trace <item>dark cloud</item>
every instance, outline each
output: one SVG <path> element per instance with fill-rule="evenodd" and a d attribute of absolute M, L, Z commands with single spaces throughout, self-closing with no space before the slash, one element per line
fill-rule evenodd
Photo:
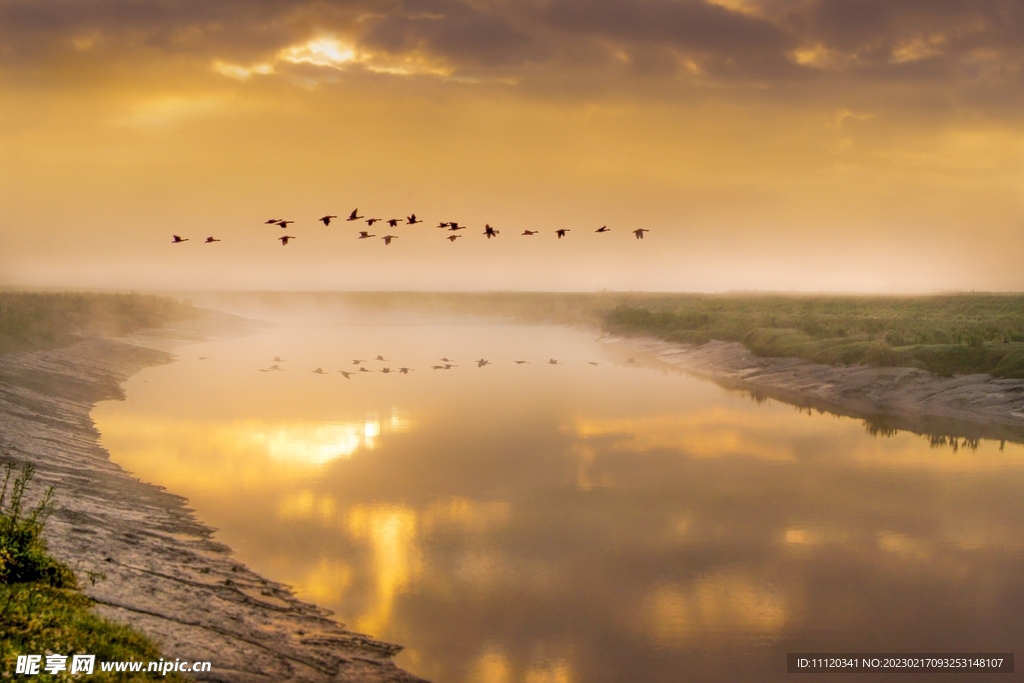
<path fill-rule="evenodd" d="M 323 32 L 333 32 L 355 39 L 363 49 L 397 58 L 413 53 L 443 62 L 457 73 L 480 77 L 513 75 L 556 82 L 586 74 L 586 81 L 619 84 L 631 73 L 674 79 L 687 75 L 724 85 L 756 84 L 759 88 L 811 79 L 866 82 L 900 79 L 949 87 L 962 83 L 977 91 L 979 82 L 1019 92 L 1024 61 L 1024 4 L 1017 0 L 807 0 L 798 3 L 775 0 L 750 0 L 745 12 L 701 0 L 319 0 L 310 3 L 287 0 L 159 0 L 0 0 L 0 71 L 28 66 L 37 71 L 61 56 L 72 60 L 87 47 L 107 60 L 141 64 L 155 55 L 254 63 Z"/>

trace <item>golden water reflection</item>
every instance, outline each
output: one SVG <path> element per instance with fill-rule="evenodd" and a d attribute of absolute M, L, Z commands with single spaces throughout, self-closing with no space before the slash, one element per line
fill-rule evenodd
<path fill-rule="evenodd" d="M 873 437 L 861 422 L 753 400 L 684 376 L 625 366 L 505 367 L 355 380 L 252 371 L 257 361 L 276 354 L 328 365 L 311 351 L 381 332 L 368 327 L 332 340 L 281 331 L 261 348 L 260 338 L 204 345 L 195 355 L 246 359 L 235 367 L 182 362 L 145 371 L 127 385 L 129 402 L 101 404 L 93 416 L 116 463 L 183 496 L 243 561 L 332 611 L 352 628 L 407 646 L 398 662 L 429 679 L 459 683 L 561 683 L 680 680 L 781 680 L 772 661 L 787 650 L 1011 648 L 1024 624 L 1024 446 L 984 441 L 958 449 L 909 433 Z M 471 355 L 473 341 L 493 349 L 510 342 L 509 328 L 437 332 L 447 343 L 456 336 L 468 349 L 423 351 L 427 357 Z M 538 330 L 560 359 L 600 357 L 600 347 L 570 331 Z M 430 342 L 430 335 L 408 335 L 409 353 Z"/>

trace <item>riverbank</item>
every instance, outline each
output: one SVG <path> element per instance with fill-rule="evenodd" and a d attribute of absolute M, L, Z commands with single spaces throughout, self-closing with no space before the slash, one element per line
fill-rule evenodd
<path fill-rule="evenodd" d="M 799 358 L 757 357 L 738 342 L 711 341 L 700 345 L 674 343 L 652 338 L 606 337 L 604 341 L 621 348 L 621 354 L 654 364 L 665 364 L 712 380 L 725 387 L 749 392 L 756 398 L 774 398 L 800 407 L 816 409 L 865 420 L 867 428 L 880 431 L 904 430 L 933 436 L 937 440 L 984 438 L 1024 442 L 1024 379 L 997 379 L 986 373 L 944 377 L 916 368 L 857 365 L 830 365 L 805 362 Z"/>
<path fill-rule="evenodd" d="M 35 463 L 37 484 L 56 487 L 56 509 L 45 531 L 51 554 L 74 569 L 101 615 L 134 626 L 158 643 L 165 658 L 212 661 L 212 672 L 196 675 L 197 680 L 244 682 L 299 681 L 412 682 L 422 680 L 397 668 L 391 660 L 400 647 L 347 631 L 316 606 L 297 600 L 287 587 L 264 578 L 232 559 L 230 549 L 212 540 L 213 530 L 198 522 L 182 498 L 138 480 L 110 461 L 109 455 L 100 445 L 90 412 L 97 401 L 125 398 L 119 384 L 143 368 L 173 361 L 167 349 L 194 340 L 249 332 L 249 323 L 233 316 L 205 311 L 198 317 L 157 330 L 142 330 L 125 339 L 89 337 L 59 348 L 8 353 L 0 356 L 0 418 L 2 445 L 10 458 Z"/>

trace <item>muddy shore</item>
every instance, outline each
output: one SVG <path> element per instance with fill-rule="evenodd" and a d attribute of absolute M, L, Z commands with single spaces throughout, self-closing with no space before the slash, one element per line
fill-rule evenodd
<path fill-rule="evenodd" d="M 604 341 L 620 349 L 620 355 L 658 366 L 668 366 L 709 379 L 727 388 L 745 391 L 757 398 L 773 398 L 804 408 L 811 408 L 864 420 L 868 428 L 881 431 L 902 430 L 928 435 L 938 439 L 991 439 L 1024 442 L 1024 379 L 999 379 L 983 374 L 943 377 L 915 368 L 874 367 L 865 365 L 835 366 L 809 363 L 795 358 L 756 357 L 740 343 L 713 341 L 699 346 L 673 343 L 651 338 L 605 337 Z"/>
<path fill-rule="evenodd" d="M 116 621 L 132 624 L 160 644 L 164 658 L 212 662 L 212 672 L 197 675 L 198 680 L 242 682 L 381 682 L 411 683 L 423 680 L 399 669 L 391 659 L 401 648 L 349 631 L 316 606 L 298 600 L 287 587 L 260 576 L 232 558 L 230 549 L 212 540 L 213 530 L 199 523 L 183 498 L 138 480 L 112 462 L 100 443 L 89 413 L 98 401 L 125 398 L 120 384 L 142 368 L 173 361 L 166 349 L 191 341 L 249 332 L 251 322 L 210 311 L 197 320 L 119 340 L 87 338 L 64 348 L 0 355 L 0 446 L 6 459 L 36 463 L 38 484 L 56 486 L 56 510 L 45 533 L 52 554 L 73 568 L 101 614 Z"/>

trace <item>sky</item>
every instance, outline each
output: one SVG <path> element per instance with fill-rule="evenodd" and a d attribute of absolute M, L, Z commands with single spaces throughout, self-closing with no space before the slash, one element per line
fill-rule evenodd
<path fill-rule="evenodd" d="M 833 291 L 904 292 L 1024 290 L 1024 6 L 1015 0 L 5 0 L 0 0 L 0 286 L 140 289 Z M 370 229 L 378 238 L 356 240 L 356 222 L 316 223 L 323 214 L 344 217 L 356 207 L 364 217 L 397 218 L 416 212 L 424 224 Z M 470 227 L 452 244 L 436 223 L 453 220 Z M 272 217 L 295 220 L 285 231 L 263 222 Z M 486 223 L 501 231 L 492 241 L 481 234 Z M 284 248 L 276 239 L 281 233 L 297 236 Z M 399 238 L 386 247 L 378 237 L 390 232 Z M 649 229 L 640 242 L 629 231 Z M 172 233 L 190 241 L 172 246 Z"/>

